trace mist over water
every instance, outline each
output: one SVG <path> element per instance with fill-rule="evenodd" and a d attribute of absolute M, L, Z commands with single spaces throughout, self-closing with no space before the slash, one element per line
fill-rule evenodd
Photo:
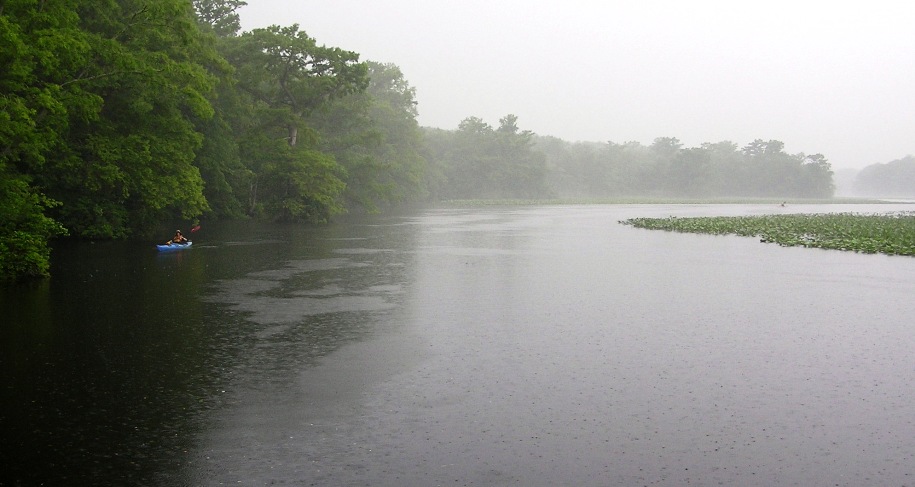
<path fill-rule="evenodd" d="M 892 211 L 889 206 L 623 205 L 447 209 L 340 223 L 322 228 L 263 227 L 249 234 L 238 228 L 209 230 L 188 253 L 162 258 L 144 247 L 70 248 L 63 256 L 78 264 L 59 269 L 47 290 L 3 291 L 4 309 L 23 302 L 14 315 L 21 328 L 4 328 L 3 422 L 10 432 L 2 455 L 17 466 L 4 477 L 29 483 L 81 479 L 99 485 L 258 485 L 276 483 L 303 485 L 836 485 L 907 485 L 913 481 L 913 396 L 915 259 L 765 245 L 751 238 L 709 236 L 641 230 L 616 223 L 625 218 L 828 211 Z M 76 344 L 64 337 L 87 336 Z"/>

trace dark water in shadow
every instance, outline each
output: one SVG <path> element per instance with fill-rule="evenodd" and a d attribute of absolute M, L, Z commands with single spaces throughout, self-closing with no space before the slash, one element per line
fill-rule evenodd
<path fill-rule="evenodd" d="M 0 485 L 712 485 L 912 485 L 915 481 L 915 327 L 915 259 L 763 245 L 753 239 L 653 232 L 620 225 L 616 221 L 639 216 L 757 214 L 785 211 L 889 211 L 888 207 L 653 206 L 632 205 L 434 210 L 413 215 L 356 220 L 320 228 L 206 225 L 189 251 L 159 256 L 149 243 L 72 244 L 55 250 L 54 278 L 41 284 L 0 290 L 0 305 L 7 320 L 0 332 L 3 446 Z"/>

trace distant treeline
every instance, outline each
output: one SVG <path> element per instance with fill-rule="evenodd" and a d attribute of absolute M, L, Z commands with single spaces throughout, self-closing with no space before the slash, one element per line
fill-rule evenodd
<path fill-rule="evenodd" d="M 909 155 L 908 156 L 886 163 L 873 164 L 864 168 L 858 173 L 854 182 L 854 192 L 861 195 L 866 195 L 874 197 L 897 198 L 915 198 L 915 156 Z"/>
<path fill-rule="evenodd" d="M 380 211 L 400 204 L 459 198 L 526 198 L 652 194 L 683 196 L 725 195 L 822 197 L 832 194 L 831 172 L 824 156 L 787 155 L 779 141 L 756 141 L 741 149 L 727 142 L 684 149 L 675 138 L 660 138 L 647 148 L 637 144 L 574 144 L 519 129 L 515 115 L 506 115 L 496 129 L 474 116 L 463 121 L 456 130 L 420 129 L 414 91 L 397 66 L 360 60 L 357 53 L 319 44 L 296 25 L 241 31 L 237 9 L 246 4 L 240 0 L 179 0 L 92 2 L 56 0 L 45 2 L 0 2 L 0 219 L 0 280 L 47 275 L 50 239 L 64 235 L 94 239 L 150 237 L 166 222 L 229 218 L 255 218 L 320 223 L 344 211 Z"/>
<path fill-rule="evenodd" d="M 546 154 L 552 190 L 560 196 L 659 196 L 688 198 L 705 197 L 757 197 L 828 198 L 834 195 L 833 173 L 830 165 L 822 154 L 787 154 L 781 141 L 758 139 L 741 148 L 733 142 L 704 143 L 699 147 L 685 148 L 677 138 L 658 137 L 647 147 L 637 142 L 596 144 L 592 143 L 568 143 L 548 136 L 536 139 L 536 149 Z"/>
<path fill-rule="evenodd" d="M 429 190 L 437 199 L 550 198 L 657 196 L 678 198 L 753 197 L 830 198 L 834 192 L 832 168 L 823 155 L 787 154 L 781 141 L 758 139 L 741 148 L 730 142 L 708 143 L 696 148 L 686 148 L 675 138 L 658 138 L 648 147 L 637 142 L 617 143 L 570 143 L 554 137 L 540 136 L 518 129 L 516 115 L 506 115 L 496 129 L 475 117 L 465 119 L 456 131 L 426 129 L 425 142 L 428 153 L 428 167 L 431 174 Z"/>

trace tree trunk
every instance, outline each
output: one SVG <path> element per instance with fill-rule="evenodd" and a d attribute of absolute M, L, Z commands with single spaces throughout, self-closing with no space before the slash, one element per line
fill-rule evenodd
<path fill-rule="evenodd" d="M 249 206 L 248 215 L 254 215 L 257 202 L 257 180 L 256 178 L 251 184 L 249 196 Z"/>

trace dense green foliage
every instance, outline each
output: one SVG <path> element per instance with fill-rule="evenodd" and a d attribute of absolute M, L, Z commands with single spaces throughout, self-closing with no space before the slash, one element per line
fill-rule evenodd
<path fill-rule="evenodd" d="M 212 114 L 206 97 L 213 84 L 196 59 L 206 54 L 197 48 L 198 31 L 188 6 L 182 0 L 164 0 L 152 5 L 129 2 L 93 4 L 62 0 L 45 2 L 4 2 L 2 22 L 5 37 L 14 39 L 14 52 L 2 56 L 2 84 L 6 116 L 13 121 L 4 134 L 2 160 L 19 173 L 28 175 L 41 192 L 62 203 L 49 213 L 68 227 L 73 234 L 88 237 L 117 237 L 143 230 L 159 220 L 173 216 L 196 217 L 208 208 L 202 193 L 203 181 L 194 165 L 195 151 L 202 140 L 193 123 Z"/>
<path fill-rule="evenodd" d="M 436 179 L 430 185 L 430 190 L 437 199 L 502 198 L 538 198 L 550 196 L 544 154 L 533 149 L 533 132 L 519 130 L 516 116 L 510 114 L 500 119 L 500 126 L 495 129 L 477 117 L 469 117 L 461 122 L 457 131 L 429 130 L 426 135 L 430 164 Z"/>
<path fill-rule="evenodd" d="M 420 200 L 581 197 L 673 196 L 829 197 L 832 193 L 831 169 L 823 156 L 786 155 L 780 142 L 757 140 L 741 150 L 727 142 L 684 149 L 676 138 L 659 138 L 649 148 L 637 144 L 572 144 L 519 129 L 517 116 L 505 115 L 495 129 L 477 117 L 467 117 L 454 131 L 418 127 L 416 95 L 397 65 L 360 61 L 358 53 L 320 44 L 295 25 L 240 31 L 239 0 L 109 0 L 104 2 L 0 0 L 0 168 L 3 277 L 8 278 L 46 274 L 49 239 L 67 232 L 77 238 L 118 238 L 151 236 L 169 222 L 193 223 L 200 219 L 257 218 L 301 222 L 322 222 L 346 210 L 373 212 Z"/>
<path fill-rule="evenodd" d="M 326 104 L 311 114 L 306 121 L 318 134 L 318 146 L 321 151 L 333 156 L 344 172 L 346 187 L 342 195 L 343 205 L 350 210 L 357 209 L 374 212 L 425 197 L 424 174 L 426 159 L 422 156 L 423 138 L 417 122 L 415 91 L 404 78 L 400 69 L 396 65 L 367 62 L 369 83 L 365 91 L 351 94 Z"/>
<path fill-rule="evenodd" d="M 239 154 L 253 175 L 247 193 L 247 212 L 254 216 L 266 216 L 274 219 L 324 221 L 333 213 L 342 211 L 336 199 L 345 187 L 342 170 L 332 157 L 318 150 L 313 132 L 305 123 L 305 117 L 330 100 L 363 91 L 367 84 L 366 65 L 358 62 L 357 53 L 317 45 L 316 41 L 294 26 L 283 28 L 276 26 L 251 31 L 223 42 L 227 59 L 236 69 L 236 94 L 242 99 L 246 112 L 243 118 L 254 125 L 236 126 L 235 137 L 239 142 Z"/>
<path fill-rule="evenodd" d="M 915 156 L 910 155 L 884 164 L 874 164 L 866 167 L 858 173 L 854 183 L 854 189 L 856 193 L 879 197 L 915 198 Z"/>
<path fill-rule="evenodd" d="M 48 272 L 50 250 L 48 246 L 48 238 L 66 234 L 65 229 L 54 220 L 44 215 L 45 210 L 58 204 L 34 190 L 22 176 L 12 176 L 0 161 L 0 281 L 32 277 L 46 276 Z"/>
<path fill-rule="evenodd" d="M 423 166 L 413 93 L 395 65 L 376 65 L 370 80 L 369 64 L 359 61 L 357 53 L 321 45 L 295 25 L 240 32 L 239 0 L 161 0 L 151 3 L 135 0 L 101 2 L 0 0 L 0 184 L 3 188 L 2 276 L 14 278 L 46 274 L 49 239 L 66 231 L 80 238 L 119 238 L 150 235 L 168 221 L 253 217 L 300 221 L 326 221 L 332 214 L 359 207 L 370 210 L 422 196 Z M 359 148 L 345 139 L 362 139 Z"/>
<path fill-rule="evenodd" d="M 802 214 L 736 217 L 659 218 L 636 218 L 620 222 L 640 228 L 694 233 L 723 234 L 758 237 L 764 242 L 773 242 L 785 246 L 799 246 L 860 252 L 915 256 L 915 213 L 907 212 L 899 214 L 871 215 L 853 214 Z"/>

